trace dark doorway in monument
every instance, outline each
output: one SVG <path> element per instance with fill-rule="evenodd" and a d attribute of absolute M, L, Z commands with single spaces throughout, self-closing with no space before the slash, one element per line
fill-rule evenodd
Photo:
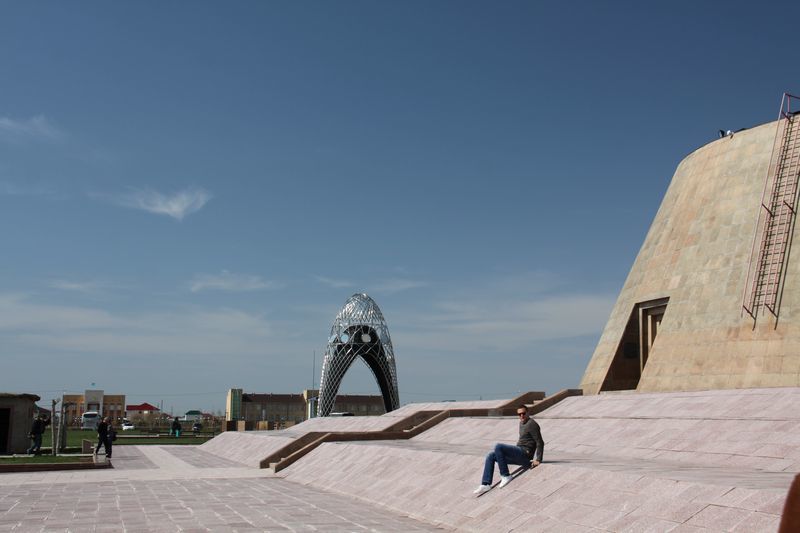
<path fill-rule="evenodd" d="M 629 319 L 619 343 L 612 362 L 601 387 L 600 391 L 631 390 L 636 389 L 654 344 L 664 316 L 669 298 L 661 298 L 635 304 L 630 314 Z"/>
<path fill-rule="evenodd" d="M 11 418 L 10 413 L 11 409 L 5 408 L 0 409 L 0 455 L 4 455 L 8 453 L 9 448 L 10 426 L 10 420 Z"/>

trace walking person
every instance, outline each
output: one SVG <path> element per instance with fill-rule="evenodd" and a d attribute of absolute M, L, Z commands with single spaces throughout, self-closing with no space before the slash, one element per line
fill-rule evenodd
<path fill-rule="evenodd" d="M 42 444 L 43 434 L 46 428 L 50 423 L 50 421 L 41 415 L 37 415 L 32 424 L 29 436 L 31 440 L 31 445 L 26 452 L 30 455 L 33 454 L 37 455 L 41 454 L 40 449 Z"/>
<path fill-rule="evenodd" d="M 520 405 L 517 409 L 517 415 L 519 419 L 519 438 L 516 446 L 500 443 L 496 444 L 495 449 L 486 456 L 483 475 L 481 485 L 473 492 L 479 495 L 491 489 L 495 463 L 497 463 L 501 477 L 498 487 L 501 488 L 508 484 L 512 479 L 508 468 L 508 464 L 521 465 L 526 469 L 538 466 L 542 462 L 544 444 L 539 426 L 528 414 L 526 405 Z"/>
<path fill-rule="evenodd" d="M 182 427 L 179 421 L 179 417 L 175 417 L 174 420 L 171 425 L 171 430 L 174 434 L 175 437 L 180 437 Z"/>
<path fill-rule="evenodd" d="M 111 437 L 114 431 L 109 417 L 105 417 L 97 426 L 98 442 L 94 451 L 95 457 L 98 453 L 102 445 L 105 450 L 106 458 L 110 459 L 112 455 L 112 441 Z"/>

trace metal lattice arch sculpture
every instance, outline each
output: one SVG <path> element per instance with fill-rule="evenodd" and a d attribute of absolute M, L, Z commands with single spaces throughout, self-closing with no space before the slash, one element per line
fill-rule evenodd
<path fill-rule="evenodd" d="M 360 357 L 372 371 L 378 383 L 383 399 L 386 412 L 399 408 L 399 397 L 395 359 L 387 325 L 382 313 L 373 299 L 364 293 L 351 295 L 339 312 L 333 322 L 323 363 L 317 413 L 318 416 L 327 416 L 332 412 L 340 385 L 344 376 L 355 360 Z"/>

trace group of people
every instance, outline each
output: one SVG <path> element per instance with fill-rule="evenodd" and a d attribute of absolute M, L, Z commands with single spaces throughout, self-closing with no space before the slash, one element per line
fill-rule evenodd
<path fill-rule="evenodd" d="M 108 460 L 112 455 L 112 443 L 116 438 L 116 432 L 109 417 L 105 417 L 97 426 L 98 442 L 92 454 L 97 455 L 101 447 L 104 447 Z M 50 420 L 42 415 L 37 415 L 32 424 L 29 434 L 31 441 L 31 445 L 26 452 L 30 455 L 39 455 L 41 452 L 41 447 L 44 433 L 46 429 L 50 424 Z"/>
<path fill-rule="evenodd" d="M 98 425 L 97 428 L 98 442 L 94 451 L 94 455 L 97 455 L 101 447 L 104 447 L 107 459 L 111 459 L 112 455 L 112 444 L 116 439 L 116 431 L 113 427 L 112 421 L 109 417 L 105 417 Z M 176 437 L 180 437 L 181 431 L 181 425 L 178 418 L 176 416 L 171 425 L 170 433 Z"/>

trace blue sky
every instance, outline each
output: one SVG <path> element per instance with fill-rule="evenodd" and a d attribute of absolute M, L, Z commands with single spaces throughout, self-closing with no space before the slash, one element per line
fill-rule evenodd
<path fill-rule="evenodd" d="M 775 119 L 782 91 L 800 92 L 800 74 L 792 64 L 800 6 L 794 2 L 671 2 L 649 7 L 640 2 L 402 2 L 338 2 L 6 3 L 0 20 L 0 390 L 53 396 L 94 387 L 179 411 L 223 409 L 228 387 L 257 392 L 298 392 L 317 379 L 330 325 L 338 309 L 353 292 L 369 292 L 385 313 L 395 346 L 402 402 L 505 397 L 527 390 L 575 388 L 679 160 L 724 129 L 740 129 Z M 367 366 L 356 365 L 345 379 L 342 392 L 378 393 Z"/>

